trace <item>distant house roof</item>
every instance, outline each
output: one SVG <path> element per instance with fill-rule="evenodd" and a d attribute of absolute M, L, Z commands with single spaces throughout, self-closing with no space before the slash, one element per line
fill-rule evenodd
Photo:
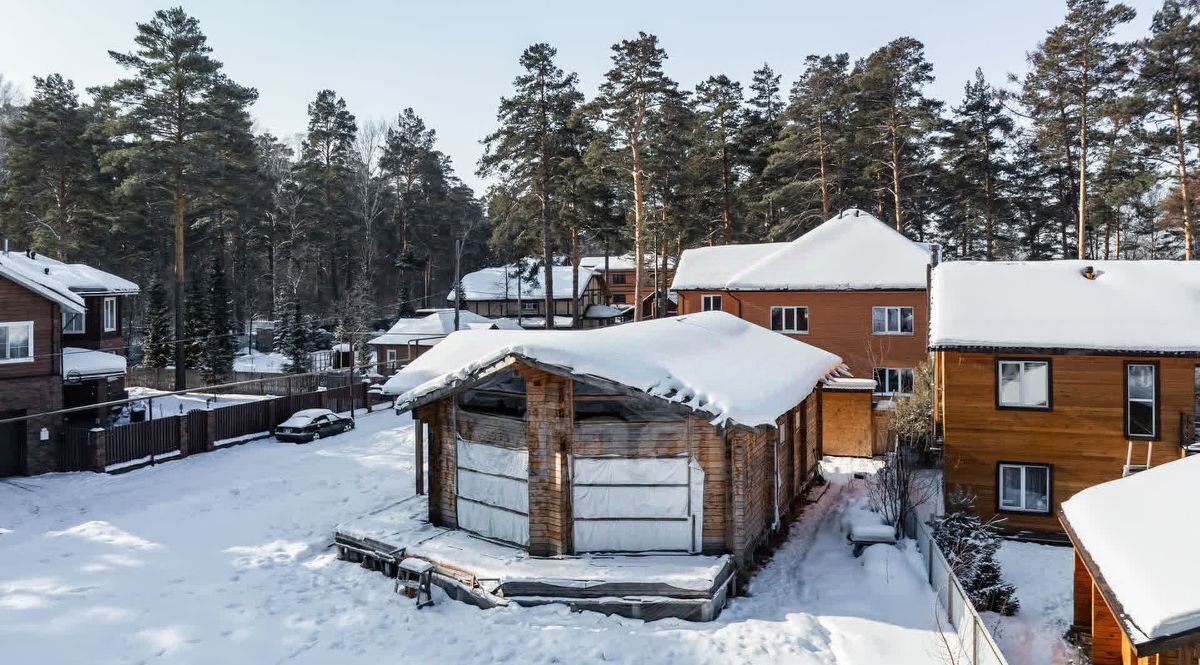
<path fill-rule="evenodd" d="M 841 359 L 832 353 L 776 333 L 723 312 L 715 311 L 581 331 L 461 332 L 453 334 L 391 378 L 384 386 L 383 393 L 397 396 L 402 409 L 451 390 L 508 358 L 522 359 L 560 370 L 566 374 L 607 380 L 707 415 L 715 426 L 730 423 L 747 427 L 772 426 L 777 418 L 804 400 L 821 380 L 844 370 Z"/>
<path fill-rule="evenodd" d="M 16 261 L 16 253 L 0 253 L 0 276 L 5 278 L 49 300 L 58 304 L 65 310 L 75 313 L 81 313 L 85 311 L 85 304 L 82 297 L 72 292 L 64 283 L 44 272 L 30 270 L 28 263 Z"/>
<path fill-rule="evenodd" d="M 137 284 L 113 274 L 105 272 L 84 264 L 67 264 L 39 254 L 19 252 L 0 253 L 0 263 L 9 263 L 37 279 L 52 280 L 73 293 L 84 296 L 93 295 L 130 295 L 139 293 L 140 289 Z"/>
<path fill-rule="evenodd" d="M 1200 504 L 1200 456 L 1192 456 L 1082 490 L 1062 504 L 1063 522 L 1088 566 L 1134 646 L 1200 630 L 1200 566 L 1196 566 L 1196 554 L 1200 549 L 1200 532 L 1191 521 L 1189 510 Z"/>
<path fill-rule="evenodd" d="M 544 297 L 544 271 L 538 268 L 529 279 L 518 281 L 515 265 L 485 268 L 465 275 L 462 279 L 462 285 L 465 301 L 498 301 L 517 300 L 519 290 L 522 300 L 536 300 Z M 571 266 L 552 266 L 552 273 L 554 292 L 553 299 L 572 299 L 572 278 L 573 270 Z M 578 273 L 578 284 L 579 292 L 576 297 L 585 290 L 590 280 L 599 273 L 591 269 L 581 266 Z M 452 303 L 455 299 L 455 291 L 451 290 L 446 299 Z"/>
<path fill-rule="evenodd" d="M 636 269 L 636 263 L 633 253 L 607 257 L 609 271 L 627 271 Z M 580 258 L 580 266 L 587 267 L 603 272 L 605 268 L 605 256 L 589 256 Z M 653 256 L 647 256 L 643 265 L 643 270 L 653 270 L 657 265 L 661 265 L 661 260 Z M 674 258 L 668 257 L 668 267 L 673 268 L 675 264 Z"/>
<path fill-rule="evenodd" d="M 447 335 L 454 331 L 454 310 L 445 308 L 419 318 L 400 318 L 386 333 L 368 341 L 372 345 L 405 345 L 411 342 L 421 346 L 433 346 Z M 517 323 L 509 319 L 493 319 L 481 316 L 465 310 L 459 310 L 459 330 L 521 330 Z"/>
<path fill-rule="evenodd" d="M 932 275 L 930 346 L 935 349 L 1049 349 L 1193 355 L 1200 352 L 1200 263 L 1175 261 L 1095 261 L 1063 260 L 1034 262 L 951 262 L 938 265 Z M 1088 279 L 1082 273 L 1090 265 L 1096 278 Z"/>
<path fill-rule="evenodd" d="M 931 259 L 930 246 L 912 241 L 868 213 L 852 208 L 843 212 L 791 242 L 744 245 L 728 245 L 685 250 L 671 286 L 672 290 L 751 290 L 774 291 L 797 290 L 923 290 L 926 286 L 926 271 Z"/>

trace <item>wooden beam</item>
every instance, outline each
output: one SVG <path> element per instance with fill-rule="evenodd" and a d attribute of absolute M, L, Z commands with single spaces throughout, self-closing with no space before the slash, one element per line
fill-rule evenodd
<path fill-rule="evenodd" d="M 419 420 L 414 419 L 415 435 L 415 444 L 414 448 L 415 464 L 415 479 L 416 495 L 425 495 L 424 470 L 424 423 Z"/>

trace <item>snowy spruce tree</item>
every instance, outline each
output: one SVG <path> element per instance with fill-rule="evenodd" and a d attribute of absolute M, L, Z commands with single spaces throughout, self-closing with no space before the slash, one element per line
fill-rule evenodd
<path fill-rule="evenodd" d="M 219 256 L 213 260 L 207 286 L 208 328 L 204 346 L 204 356 L 203 371 L 206 382 L 210 384 L 219 383 L 230 375 L 233 369 L 233 363 L 236 352 L 234 337 L 230 334 L 233 328 L 231 307 L 232 299 L 225 280 L 224 271 Z"/>
<path fill-rule="evenodd" d="M 948 513 L 934 518 L 931 522 L 933 536 L 977 610 L 998 612 L 1003 615 L 1013 615 L 1020 609 L 1013 585 L 1004 582 L 999 562 L 995 558 L 1001 542 L 996 520 L 982 522 L 974 509 L 975 496 L 958 487 L 947 498 Z"/>
<path fill-rule="evenodd" d="M 275 329 L 274 350 L 287 358 L 282 371 L 289 373 L 303 373 L 309 371 L 311 364 L 311 355 L 309 351 L 309 334 L 306 317 L 301 312 L 299 303 L 294 299 L 288 298 L 280 307 L 281 316 Z"/>
<path fill-rule="evenodd" d="M 144 343 L 143 366 L 151 368 L 163 368 L 167 366 L 171 359 L 172 352 L 170 315 L 164 285 L 156 279 L 149 288 L 146 312 L 146 321 L 147 331 Z"/>
<path fill-rule="evenodd" d="M 208 302 L 203 281 L 199 276 L 189 282 L 183 321 L 185 357 L 186 369 L 204 370 L 206 359 L 206 344 L 210 329 L 209 323 Z"/>

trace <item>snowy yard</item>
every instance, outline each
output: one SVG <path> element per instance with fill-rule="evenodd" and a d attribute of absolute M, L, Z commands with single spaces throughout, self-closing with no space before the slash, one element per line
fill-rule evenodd
<path fill-rule="evenodd" d="M 152 408 L 152 419 L 175 416 L 198 409 L 217 408 L 266 399 L 271 396 L 255 395 L 195 393 L 171 395 L 166 391 L 143 387 L 129 387 L 127 391 L 130 399 L 154 398 L 134 403 L 143 409 Z M 129 422 L 129 410 L 127 407 L 117 424 Z"/>
<path fill-rule="evenodd" d="M 1072 655 L 1072 649 L 1062 638 L 1072 623 L 1073 613 L 1073 571 L 1072 548 L 1005 540 L 999 551 L 998 557 L 1005 579 L 1015 585 L 1020 611 L 1012 617 L 1004 617 L 994 614 L 985 614 L 984 619 L 1010 665 L 1067 665 Z"/>
<path fill-rule="evenodd" d="M 303 446 L 284 445 L 269 439 L 123 475 L 59 474 L 0 481 L 0 638 L 7 662 L 176 663 L 576 662 L 671 663 L 942 663 L 941 638 L 935 631 L 935 604 L 908 550 L 877 544 L 856 560 L 844 540 L 843 526 L 862 503 L 863 482 L 842 475 L 792 529 L 791 537 L 750 583 L 749 596 L 735 599 L 718 621 L 703 624 L 669 620 L 651 623 L 590 613 L 573 614 L 562 606 L 478 610 L 435 591 L 436 605 L 417 612 L 410 601 L 393 593 L 390 579 L 336 559 L 329 545 L 335 524 L 412 496 L 412 437 L 408 419 L 379 412 L 360 418 L 358 430 Z"/>

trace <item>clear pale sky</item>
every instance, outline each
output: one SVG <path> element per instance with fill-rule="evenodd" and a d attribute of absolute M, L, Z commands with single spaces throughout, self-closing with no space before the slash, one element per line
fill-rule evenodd
<path fill-rule="evenodd" d="M 304 130 L 306 105 L 322 87 L 336 89 L 359 119 L 387 119 L 411 105 L 439 134 L 439 148 L 451 156 L 461 178 L 479 188 L 474 166 L 481 153 L 480 139 L 493 129 L 498 98 L 509 92 L 520 52 L 530 43 L 545 40 L 558 48 L 562 68 L 579 73 L 585 93 L 592 95 L 609 66 L 610 44 L 643 30 L 657 34 L 668 54 L 667 73 L 688 88 L 712 74 L 724 73 L 747 86 L 753 70 L 767 61 L 783 76 L 784 93 L 802 69 L 805 55 L 847 52 L 854 58 L 865 56 L 892 38 L 907 34 L 924 42 L 936 79 L 929 92 L 954 105 L 978 65 L 992 81 L 1001 82 L 1008 72 L 1024 73 L 1025 55 L 1065 13 L 1065 2 L 1050 0 L 868 0 L 763 2 L 755 0 L 668 2 L 613 0 L 571 1 L 476 1 L 376 2 L 212 0 L 180 3 L 199 20 L 217 57 L 236 81 L 257 88 L 261 96 L 254 109 L 260 128 L 285 137 Z M 131 50 L 135 24 L 172 3 L 137 0 L 0 0 L 0 73 L 30 92 L 32 76 L 60 72 L 82 88 L 115 79 L 121 72 L 107 56 L 107 50 Z M 1144 33 L 1160 0 L 1125 0 L 1138 10 L 1138 18 L 1121 35 L 1129 39 Z"/>

